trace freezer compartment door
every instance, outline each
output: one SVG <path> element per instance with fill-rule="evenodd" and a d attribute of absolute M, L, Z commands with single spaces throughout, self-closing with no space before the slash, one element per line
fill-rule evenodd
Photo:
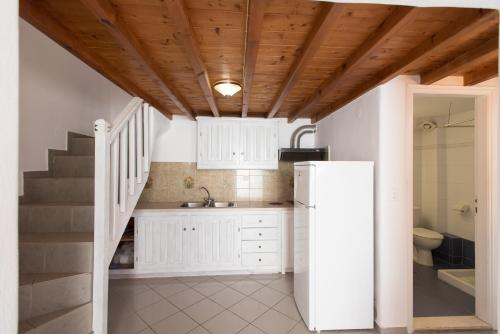
<path fill-rule="evenodd" d="M 295 166 L 294 173 L 294 199 L 298 202 L 310 207 L 315 205 L 315 182 L 315 165 L 306 165 L 304 166 Z"/>

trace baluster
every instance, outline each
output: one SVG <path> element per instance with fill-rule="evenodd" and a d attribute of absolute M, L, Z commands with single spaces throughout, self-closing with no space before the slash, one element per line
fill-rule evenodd
<path fill-rule="evenodd" d="M 144 134 L 143 139 L 144 137 L 144 153 L 143 151 L 144 159 L 144 170 L 145 172 L 149 172 L 150 163 L 149 144 L 149 104 L 145 103 L 143 105 L 143 116 Z"/>
<path fill-rule="evenodd" d="M 128 132 L 129 144 L 129 194 L 134 196 L 135 192 L 136 172 L 136 130 L 135 132 L 136 127 L 135 120 L 136 118 L 134 114 L 130 119 L 128 123 L 129 133 Z"/>
<path fill-rule="evenodd" d="M 135 181 L 139 184 L 142 183 L 143 175 L 143 125 L 142 108 L 142 104 L 141 104 L 136 114 L 136 120 L 137 142 L 137 155 L 136 159 L 137 177 L 137 181 Z"/>
<path fill-rule="evenodd" d="M 128 128 L 124 127 L 120 133 L 120 160 L 119 164 L 120 176 L 120 189 L 119 196 L 120 212 L 124 213 L 126 208 L 127 194 L 127 183 L 128 151 Z"/>
<path fill-rule="evenodd" d="M 111 193 L 110 200 L 111 198 L 110 213 L 111 218 L 110 221 L 110 235 L 114 238 L 115 234 L 115 230 L 116 224 L 118 220 L 119 188 L 119 170 L 120 164 L 119 157 L 119 138 L 115 138 L 111 145 L 111 153 L 110 170 L 111 176 L 110 181 Z"/>

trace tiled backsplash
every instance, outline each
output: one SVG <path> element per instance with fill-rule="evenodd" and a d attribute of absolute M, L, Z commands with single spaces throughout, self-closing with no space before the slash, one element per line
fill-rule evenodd
<path fill-rule="evenodd" d="M 293 200 L 293 163 L 279 162 L 279 170 L 197 170 L 196 163 L 153 162 L 151 168 L 150 177 L 140 199 L 141 202 L 167 202 L 190 201 L 199 201 L 207 195 L 198 188 L 203 186 L 209 189 L 213 198 L 222 201 L 282 201 Z"/>

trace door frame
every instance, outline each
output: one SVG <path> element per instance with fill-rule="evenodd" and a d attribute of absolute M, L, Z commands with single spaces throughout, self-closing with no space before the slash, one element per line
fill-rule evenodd
<path fill-rule="evenodd" d="M 456 86 L 421 85 L 407 85 L 407 104 L 406 123 L 408 159 L 407 172 L 408 191 L 407 242 L 407 269 L 408 283 L 407 290 L 408 328 L 409 332 L 413 332 L 413 201 L 413 99 L 415 94 L 448 95 L 470 95 L 487 98 L 487 113 L 484 119 L 478 124 L 486 133 L 486 148 L 479 154 L 486 157 L 486 175 L 482 175 L 487 185 L 485 204 L 486 208 L 486 223 L 479 226 L 475 223 L 476 229 L 476 278 L 476 282 L 485 282 L 476 295 L 476 316 L 497 329 L 496 270 L 499 259 L 495 255 L 499 250 L 499 237 L 495 234 L 498 230 L 497 221 L 498 215 L 496 203 L 498 203 L 498 142 L 499 138 L 498 129 L 498 116 L 497 87 L 488 87 L 476 86 L 472 87 Z M 475 170 L 475 179 L 478 174 Z"/>

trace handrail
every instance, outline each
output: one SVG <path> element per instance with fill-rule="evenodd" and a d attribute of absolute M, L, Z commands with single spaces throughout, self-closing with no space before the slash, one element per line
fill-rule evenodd
<path fill-rule="evenodd" d="M 94 334 L 107 334 L 107 320 L 108 268 L 123 233 L 148 179 L 154 142 L 153 108 L 135 96 L 117 117 L 112 126 L 102 118 L 95 122 L 95 146 L 94 233 L 93 295 L 92 328 Z"/>

